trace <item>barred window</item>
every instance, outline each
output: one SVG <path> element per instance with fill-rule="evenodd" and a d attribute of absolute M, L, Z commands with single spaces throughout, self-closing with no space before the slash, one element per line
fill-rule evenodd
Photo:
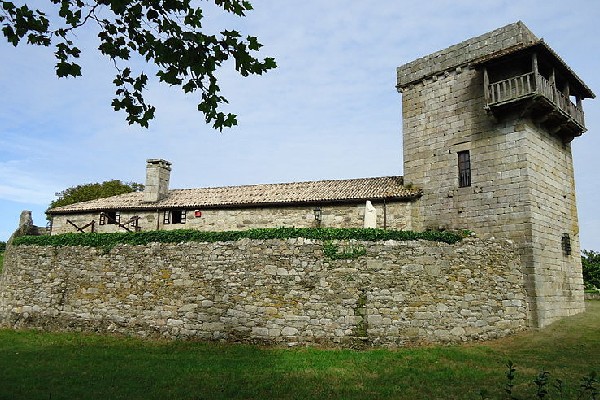
<path fill-rule="evenodd" d="M 471 170 L 470 155 L 470 151 L 464 151 L 458 152 L 458 163 L 459 183 L 459 187 L 466 187 L 471 186 Z"/>
<path fill-rule="evenodd" d="M 571 239 L 569 233 L 563 233 L 562 238 L 562 247 L 564 255 L 567 256 L 571 255 L 572 251 L 571 243 Z"/>

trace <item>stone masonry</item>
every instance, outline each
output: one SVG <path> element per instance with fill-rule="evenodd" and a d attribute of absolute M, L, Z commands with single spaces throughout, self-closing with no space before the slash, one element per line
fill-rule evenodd
<path fill-rule="evenodd" d="M 379 345 L 392 347 L 424 343 L 446 343 L 497 338 L 525 329 L 529 323 L 522 268 L 514 245 L 508 241 L 469 238 L 453 245 L 422 241 L 400 242 L 335 242 L 341 247 L 365 247 L 366 255 L 352 260 L 331 260 L 323 255 L 323 242 L 304 239 L 276 240 L 241 240 L 236 242 L 161 244 L 142 246 L 118 246 L 109 251 L 83 247 L 62 247 L 10 246 L 5 255 L 5 268 L 0 280 L 0 319 L 2 327 L 109 332 L 146 337 L 186 338 L 297 345 L 315 344 L 350 346 Z"/>
<path fill-rule="evenodd" d="M 138 226 L 142 231 L 156 230 L 193 229 L 209 231 L 220 231 L 259 228 L 298 227 L 363 228 L 366 203 L 355 204 L 325 205 L 321 207 L 322 213 L 322 219 L 320 223 L 314 219 L 314 206 L 249 207 L 241 208 L 213 209 L 203 209 L 200 217 L 195 216 L 193 210 L 187 212 L 187 218 L 185 224 L 165 224 L 163 218 L 164 210 L 152 211 L 121 211 L 120 216 L 121 221 L 127 221 L 135 216 L 139 216 Z M 412 202 L 372 202 L 376 209 L 377 226 L 381 228 L 404 230 L 413 230 L 411 216 Z M 92 221 L 98 221 L 98 212 L 53 217 L 52 234 L 69 233 L 75 231 L 74 227 L 66 221 L 68 219 L 78 226 L 84 226 Z M 124 232 L 122 228 L 116 224 L 100 226 L 102 232 Z M 89 232 L 91 228 L 87 228 L 85 232 Z"/>
<path fill-rule="evenodd" d="M 150 336 L 180 337 L 277 343 L 401 345 L 425 342 L 454 342 L 498 337 L 529 327 L 542 327 L 558 319 L 585 310 L 571 141 L 585 132 L 582 99 L 596 97 L 558 55 L 519 21 L 398 67 L 397 88 L 402 94 L 404 176 L 198 189 L 168 189 L 171 164 L 163 160 L 148 160 L 146 191 L 52 209 L 52 234 L 71 232 L 82 226 L 102 232 L 144 230 L 193 229 L 217 231 L 269 227 L 320 227 L 359 228 L 365 225 L 365 206 L 371 201 L 376 211 L 375 227 L 411 230 L 471 230 L 478 236 L 454 245 L 420 242 L 342 243 L 338 245 L 364 247 L 368 254 L 353 260 L 329 260 L 323 256 L 323 243 L 303 239 L 283 241 L 241 241 L 236 243 L 121 246 L 108 252 L 85 248 L 10 247 L 5 256 L 5 268 L 0 283 L 0 314 L 3 326 L 90 330 Z"/>
<path fill-rule="evenodd" d="M 519 103 L 498 116 L 486 111 L 485 73 L 476 61 L 495 52 L 510 53 L 515 48 L 526 48 L 538 39 L 520 22 L 451 47 L 398 68 L 398 88 L 402 93 L 404 150 L 404 180 L 423 189 L 423 197 L 412 207 L 419 210 L 412 222 L 415 229 L 470 229 L 485 237 L 500 237 L 512 240 L 518 245 L 525 268 L 526 283 L 532 324 L 541 327 L 563 316 L 571 315 L 584 310 L 583 285 L 579 252 L 578 224 L 576 207 L 571 145 L 552 128 L 540 125 L 541 118 L 526 111 L 535 105 L 535 100 Z M 501 67 L 503 76 L 520 75 L 522 68 L 537 68 L 535 55 L 527 53 L 512 63 L 508 59 Z M 471 181 L 468 186 L 459 187 L 457 153 L 467 151 L 470 155 Z M 566 235 L 569 247 L 567 252 L 564 241 Z M 550 71 L 549 60 L 545 68 Z"/>

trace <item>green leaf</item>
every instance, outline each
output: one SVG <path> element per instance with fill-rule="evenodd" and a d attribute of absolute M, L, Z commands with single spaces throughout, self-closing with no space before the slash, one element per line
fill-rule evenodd
<path fill-rule="evenodd" d="M 209 35 L 202 32 L 202 3 L 188 0 L 99 0 L 88 2 L 81 0 L 51 0 L 57 18 L 50 22 L 43 12 L 24 5 L 18 7 L 11 1 L 2 1 L 1 6 L 4 11 L 1 17 L 3 37 L 15 47 L 24 37 L 30 45 L 55 46 L 56 72 L 58 77 L 81 76 L 81 67 L 72 60 L 81 56 L 80 46 L 75 43 L 78 39 L 77 30 L 92 21 L 100 26 L 98 51 L 111 59 L 119 73 L 114 82 L 117 96 L 111 103 L 113 109 L 126 112 L 126 121 L 146 127 L 155 114 L 155 108 L 145 103 L 144 95 L 149 77 L 138 72 L 132 73 L 129 58 L 135 53 L 141 55 L 148 63 L 157 65 L 156 78 L 167 85 L 180 86 L 184 93 L 200 92 L 198 110 L 204 114 L 206 122 L 221 131 L 238 123 L 235 114 L 223 112 L 222 108 L 227 101 L 216 81 L 217 71 L 227 65 L 227 61 L 233 56 L 236 70 L 243 76 L 260 75 L 276 66 L 272 58 L 259 59 L 250 54 L 263 48 L 257 38 L 251 35 L 242 36 L 237 30 L 223 29 L 220 35 Z M 242 16 L 253 7 L 248 0 L 215 0 L 215 4 L 227 12 Z"/>
<path fill-rule="evenodd" d="M 202 242 L 235 241 L 245 238 L 259 240 L 301 238 L 320 240 L 324 241 L 324 251 L 326 256 L 335 259 L 346 259 L 357 258 L 366 254 L 364 246 L 358 245 L 333 243 L 333 241 L 346 241 L 354 239 L 360 241 L 395 240 L 401 241 L 422 239 L 427 240 L 446 242 L 448 235 L 453 235 L 453 243 L 461 240 L 461 236 L 447 232 L 418 232 L 375 229 L 313 228 L 262 228 L 243 231 L 223 231 L 217 232 L 192 230 L 150 231 L 131 233 L 77 233 L 47 236 L 26 236 L 15 239 L 15 245 L 86 246 L 109 248 L 117 244 L 131 244 L 142 245 L 154 242 L 171 243 L 177 243 L 193 241 Z M 82 185 L 74 188 L 66 189 L 70 193 L 78 193 L 81 189 Z"/>
<path fill-rule="evenodd" d="M 150 19 L 151 20 L 157 19 L 159 17 L 159 13 L 154 9 L 149 9 L 146 14 L 146 18 Z"/>
<path fill-rule="evenodd" d="M 70 76 L 74 77 L 81 76 L 81 68 L 78 64 L 65 62 L 64 61 L 56 64 L 56 72 L 57 76 L 62 77 L 66 77 Z"/>

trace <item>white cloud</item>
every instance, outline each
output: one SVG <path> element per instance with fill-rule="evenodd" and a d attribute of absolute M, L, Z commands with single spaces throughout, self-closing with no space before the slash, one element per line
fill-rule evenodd
<path fill-rule="evenodd" d="M 27 171 L 33 169 L 22 162 L 2 162 L 0 165 L 0 199 L 33 204 L 48 204 L 50 196 L 54 196 L 54 185 L 42 177 Z"/>

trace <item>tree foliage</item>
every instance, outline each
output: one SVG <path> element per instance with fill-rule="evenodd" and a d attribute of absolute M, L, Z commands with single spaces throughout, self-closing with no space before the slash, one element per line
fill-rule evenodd
<path fill-rule="evenodd" d="M 56 194 L 58 198 L 50 203 L 50 209 L 53 208 L 96 199 L 109 197 L 121 194 L 141 191 L 144 189 L 144 185 L 134 182 L 124 183 L 119 180 L 112 180 L 99 183 L 92 183 L 79 185 L 64 190 Z"/>
<path fill-rule="evenodd" d="M 587 250 L 582 250 L 582 263 L 583 275 L 584 283 L 586 288 L 594 288 L 600 289 L 600 253 L 595 251 Z"/>
<path fill-rule="evenodd" d="M 158 68 L 156 75 L 160 81 L 170 85 L 180 86 L 185 93 L 200 91 L 198 110 L 204 114 L 206 122 L 218 130 L 238 124 L 235 114 L 221 112 L 221 106 L 228 101 L 220 92 L 215 73 L 224 62 L 231 59 L 235 61 L 235 68 L 243 77 L 252 74 L 261 74 L 277 66 L 274 59 L 268 57 L 261 60 L 253 56 L 262 46 L 254 36 L 243 37 L 236 30 L 224 30 L 217 35 L 210 35 L 202 32 L 203 13 L 201 7 L 193 5 L 194 0 L 50 0 L 49 4 L 58 11 L 58 19 L 49 18 L 44 11 L 10 1 L 1 0 L 0 23 L 4 37 L 16 47 L 24 38 L 30 45 L 55 46 L 56 71 L 57 77 L 76 77 L 82 75 L 81 66 L 76 62 L 82 53 L 75 43 L 77 36 L 77 30 L 90 23 L 96 23 L 99 27 L 99 51 L 113 61 L 117 71 L 114 82 L 116 90 L 112 105 L 115 111 L 124 110 L 129 124 L 137 124 L 146 127 L 155 114 L 155 107 L 146 102 L 143 93 L 149 78 L 145 73 L 132 71 L 130 59 L 134 53 L 141 55 L 147 62 L 155 64 Z M 240 17 L 253 8 L 248 0 L 214 0 L 215 4 L 228 12 Z"/>

